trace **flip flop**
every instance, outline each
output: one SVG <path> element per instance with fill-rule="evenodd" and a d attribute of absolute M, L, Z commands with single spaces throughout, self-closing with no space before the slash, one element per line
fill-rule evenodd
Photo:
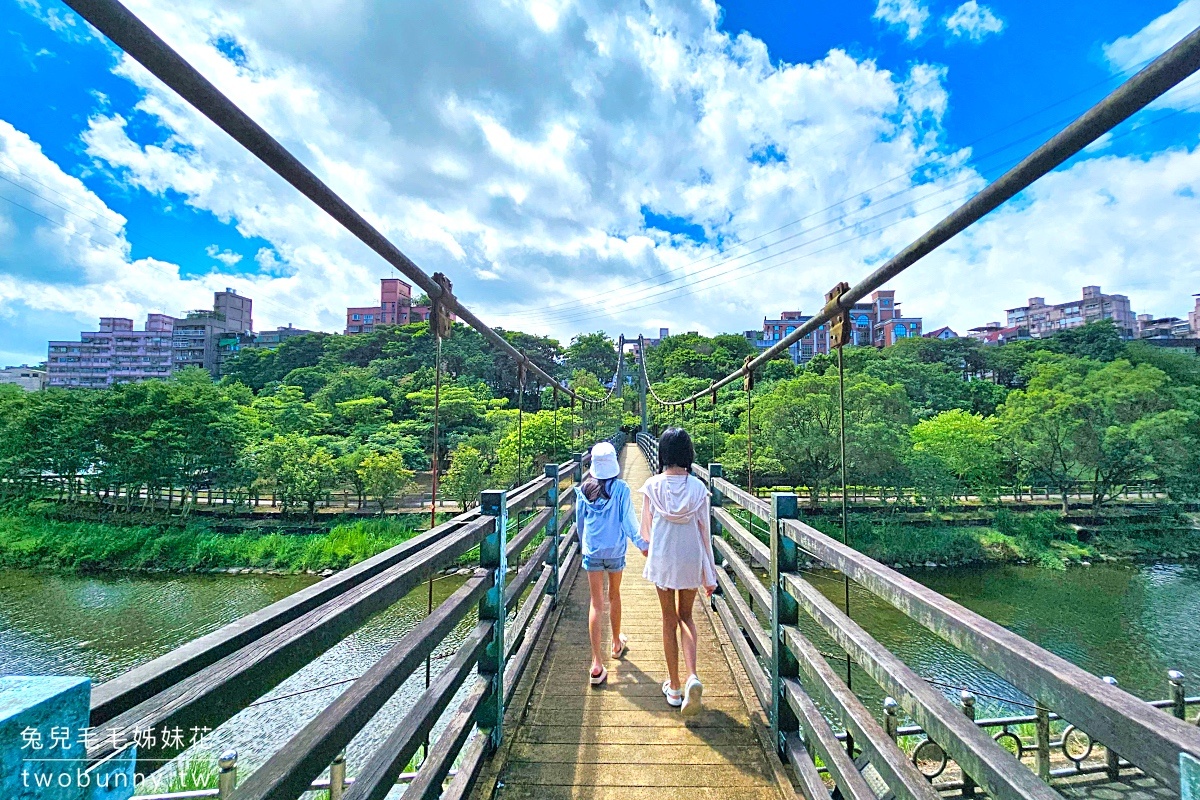
<path fill-rule="evenodd" d="M 611 652 L 612 659 L 621 659 L 628 651 L 628 637 L 624 634 L 620 634 L 616 643 L 619 647 L 614 646 Z"/>
<path fill-rule="evenodd" d="M 606 669 L 601 665 L 601 672 L 597 675 L 593 675 L 589 674 L 590 685 L 594 687 L 602 685 L 607 680 L 608 674 Z"/>

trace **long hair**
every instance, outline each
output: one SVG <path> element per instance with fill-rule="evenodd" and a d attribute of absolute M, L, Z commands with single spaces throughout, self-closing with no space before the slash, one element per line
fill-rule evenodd
<path fill-rule="evenodd" d="M 672 427 L 667 429 L 661 434 L 658 445 L 658 467 L 660 472 L 669 467 L 677 467 L 690 470 L 694 461 L 695 453 L 692 441 L 688 433 L 683 428 Z"/>
<path fill-rule="evenodd" d="M 580 486 L 580 489 L 589 502 L 594 502 L 598 497 L 602 496 L 606 500 L 611 498 L 611 486 L 615 478 L 610 478 L 602 480 L 597 479 L 589 473 Z"/>

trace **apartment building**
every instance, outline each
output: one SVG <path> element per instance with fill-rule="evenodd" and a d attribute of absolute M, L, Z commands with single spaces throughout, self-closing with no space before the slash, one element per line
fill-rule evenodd
<path fill-rule="evenodd" d="M 347 307 L 346 312 L 346 325 L 344 331 L 346 335 L 371 332 L 381 325 L 402 325 L 429 320 L 432 307 L 428 304 L 413 305 L 411 285 L 395 277 L 380 280 L 380 301 L 378 305 L 366 307 Z"/>
<path fill-rule="evenodd" d="M 1099 286 L 1084 286 L 1081 299 L 1057 304 L 1047 304 L 1042 297 L 1030 297 L 1027 306 L 1007 309 L 1007 326 L 1027 329 L 1030 337 L 1039 338 L 1050 336 L 1059 331 L 1077 327 L 1104 319 L 1111 319 L 1124 338 L 1133 338 L 1137 329 L 1137 321 L 1131 309 L 1129 298 L 1122 294 L 1104 294 Z"/>
<path fill-rule="evenodd" d="M 172 340 L 175 318 L 161 314 L 149 314 L 143 330 L 134 330 L 132 318 L 101 317 L 97 331 L 81 332 L 79 341 L 50 341 L 48 345 L 47 385 L 51 387 L 78 388 L 102 388 L 113 384 L 156 378 L 167 379 L 173 371 Z"/>
<path fill-rule="evenodd" d="M 82 332 L 79 341 L 52 341 L 48 343 L 47 380 L 48 386 L 96 388 L 153 378 L 166 379 L 174 372 L 193 366 L 205 369 L 215 376 L 220 374 L 223 338 L 248 334 L 252 331 L 252 300 L 228 289 L 214 294 L 214 309 L 187 312 L 181 319 L 161 314 L 148 314 L 144 330 L 135 330 L 132 318 L 101 317 L 98 331 Z"/>
<path fill-rule="evenodd" d="M 881 290 L 873 293 L 870 302 L 856 303 L 850 313 L 851 330 L 850 343 L 856 346 L 888 347 L 903 338 L 922 336 L 922 318 L 904 316 L 892 290 Z M 764 318 L 762 331 L 748 331 L 745 335 L 764 351 L 813 318 L 800 311 L 784 311 L 777 320 Z M 796 364 L 805 363 L 816 355 L 829 354 L 828 325 L 822 325 L 789 347 L 789 353 Z"/>

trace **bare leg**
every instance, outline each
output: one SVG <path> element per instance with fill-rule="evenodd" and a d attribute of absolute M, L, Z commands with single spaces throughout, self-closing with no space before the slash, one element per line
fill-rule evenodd
<path fill-rule="evenodd" d="M 697 650 L 698 632 L 693 616 L 693 611 L 697 590 L 678 590 L 678 611 L 679 627 L 685 664 L 689 676 L 697 673 Z"/>
<path fill-rule="evenodd" d="M 603 666 L 601 644 L 604 610 L 605 573 L 601 571 L 590 571 L 586 573 L 588 578 L 590 598 L 589 621 L 589 630 L 592 660 L 591 671 L 591 676 L 597 676 L 601 673 Z"/>
<path fill-rule="evenodd" d="M 612 648 L 614 653 L 619 646 L 619 638 L 621 634 L 622 610 L 622 603 L 620 589 L 623 575 L 622 571 L 608 572 L 608 590 L 609 612 L 612 634 Z"/>
<path fill-rule="evenodd" d="M 680 690 L 680 684 L 678 667 L 679 645 L 677 634 L 680 622 L 676 608 L 675 592 L 672 590 L 656 589 L 661 608 L 663 625 L 662 632 L 665 658 L 670 681 L 670 688 L 674 690 Z"/>

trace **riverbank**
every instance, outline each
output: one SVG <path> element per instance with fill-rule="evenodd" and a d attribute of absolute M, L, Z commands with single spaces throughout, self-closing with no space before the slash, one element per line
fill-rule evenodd
<path fill-rule="evenodd" d="M 1139 516 L 1135 521 L 1120 515 L 1097 516 L 1087 527 L 1065 522 L 1061 514 L 1053 511 L 1018 512 L 1002 508 L 992 514 L 988 524 L 962 524 L 925 514 L 920 521 L 883 514 L 851 514 L 848 521 L 851 545 L 876 560 L 899 567 L 946 566 L 1026 563 L 1057 570 L 1098 561 L 1131 561 L 1186 560 L 1200 556 L 1200 531 L 1192 517 L 1180 512 L 1166 511 L 1158 517 Z M 832 537 L 841 539 L 840 519 L 825 516 L 805 520 Z"/>
<path fill-rule="evenodd" d="M 124 571 L 203 573 L 220 571 L 245 570 L 291 574 L 343 569 L 409 539 L 428 528 L 428 515 L 399 515 L 380 518 L 331 521 L 324 531 L 297 533 L 263 527 L 233 533 L 216 530 L 203 520 L 158 524 L 127 524 L 119 521 L 61 520 L 42 513 L 35 506 L 0 514 L 0 568 L 93 572 Z"/>

